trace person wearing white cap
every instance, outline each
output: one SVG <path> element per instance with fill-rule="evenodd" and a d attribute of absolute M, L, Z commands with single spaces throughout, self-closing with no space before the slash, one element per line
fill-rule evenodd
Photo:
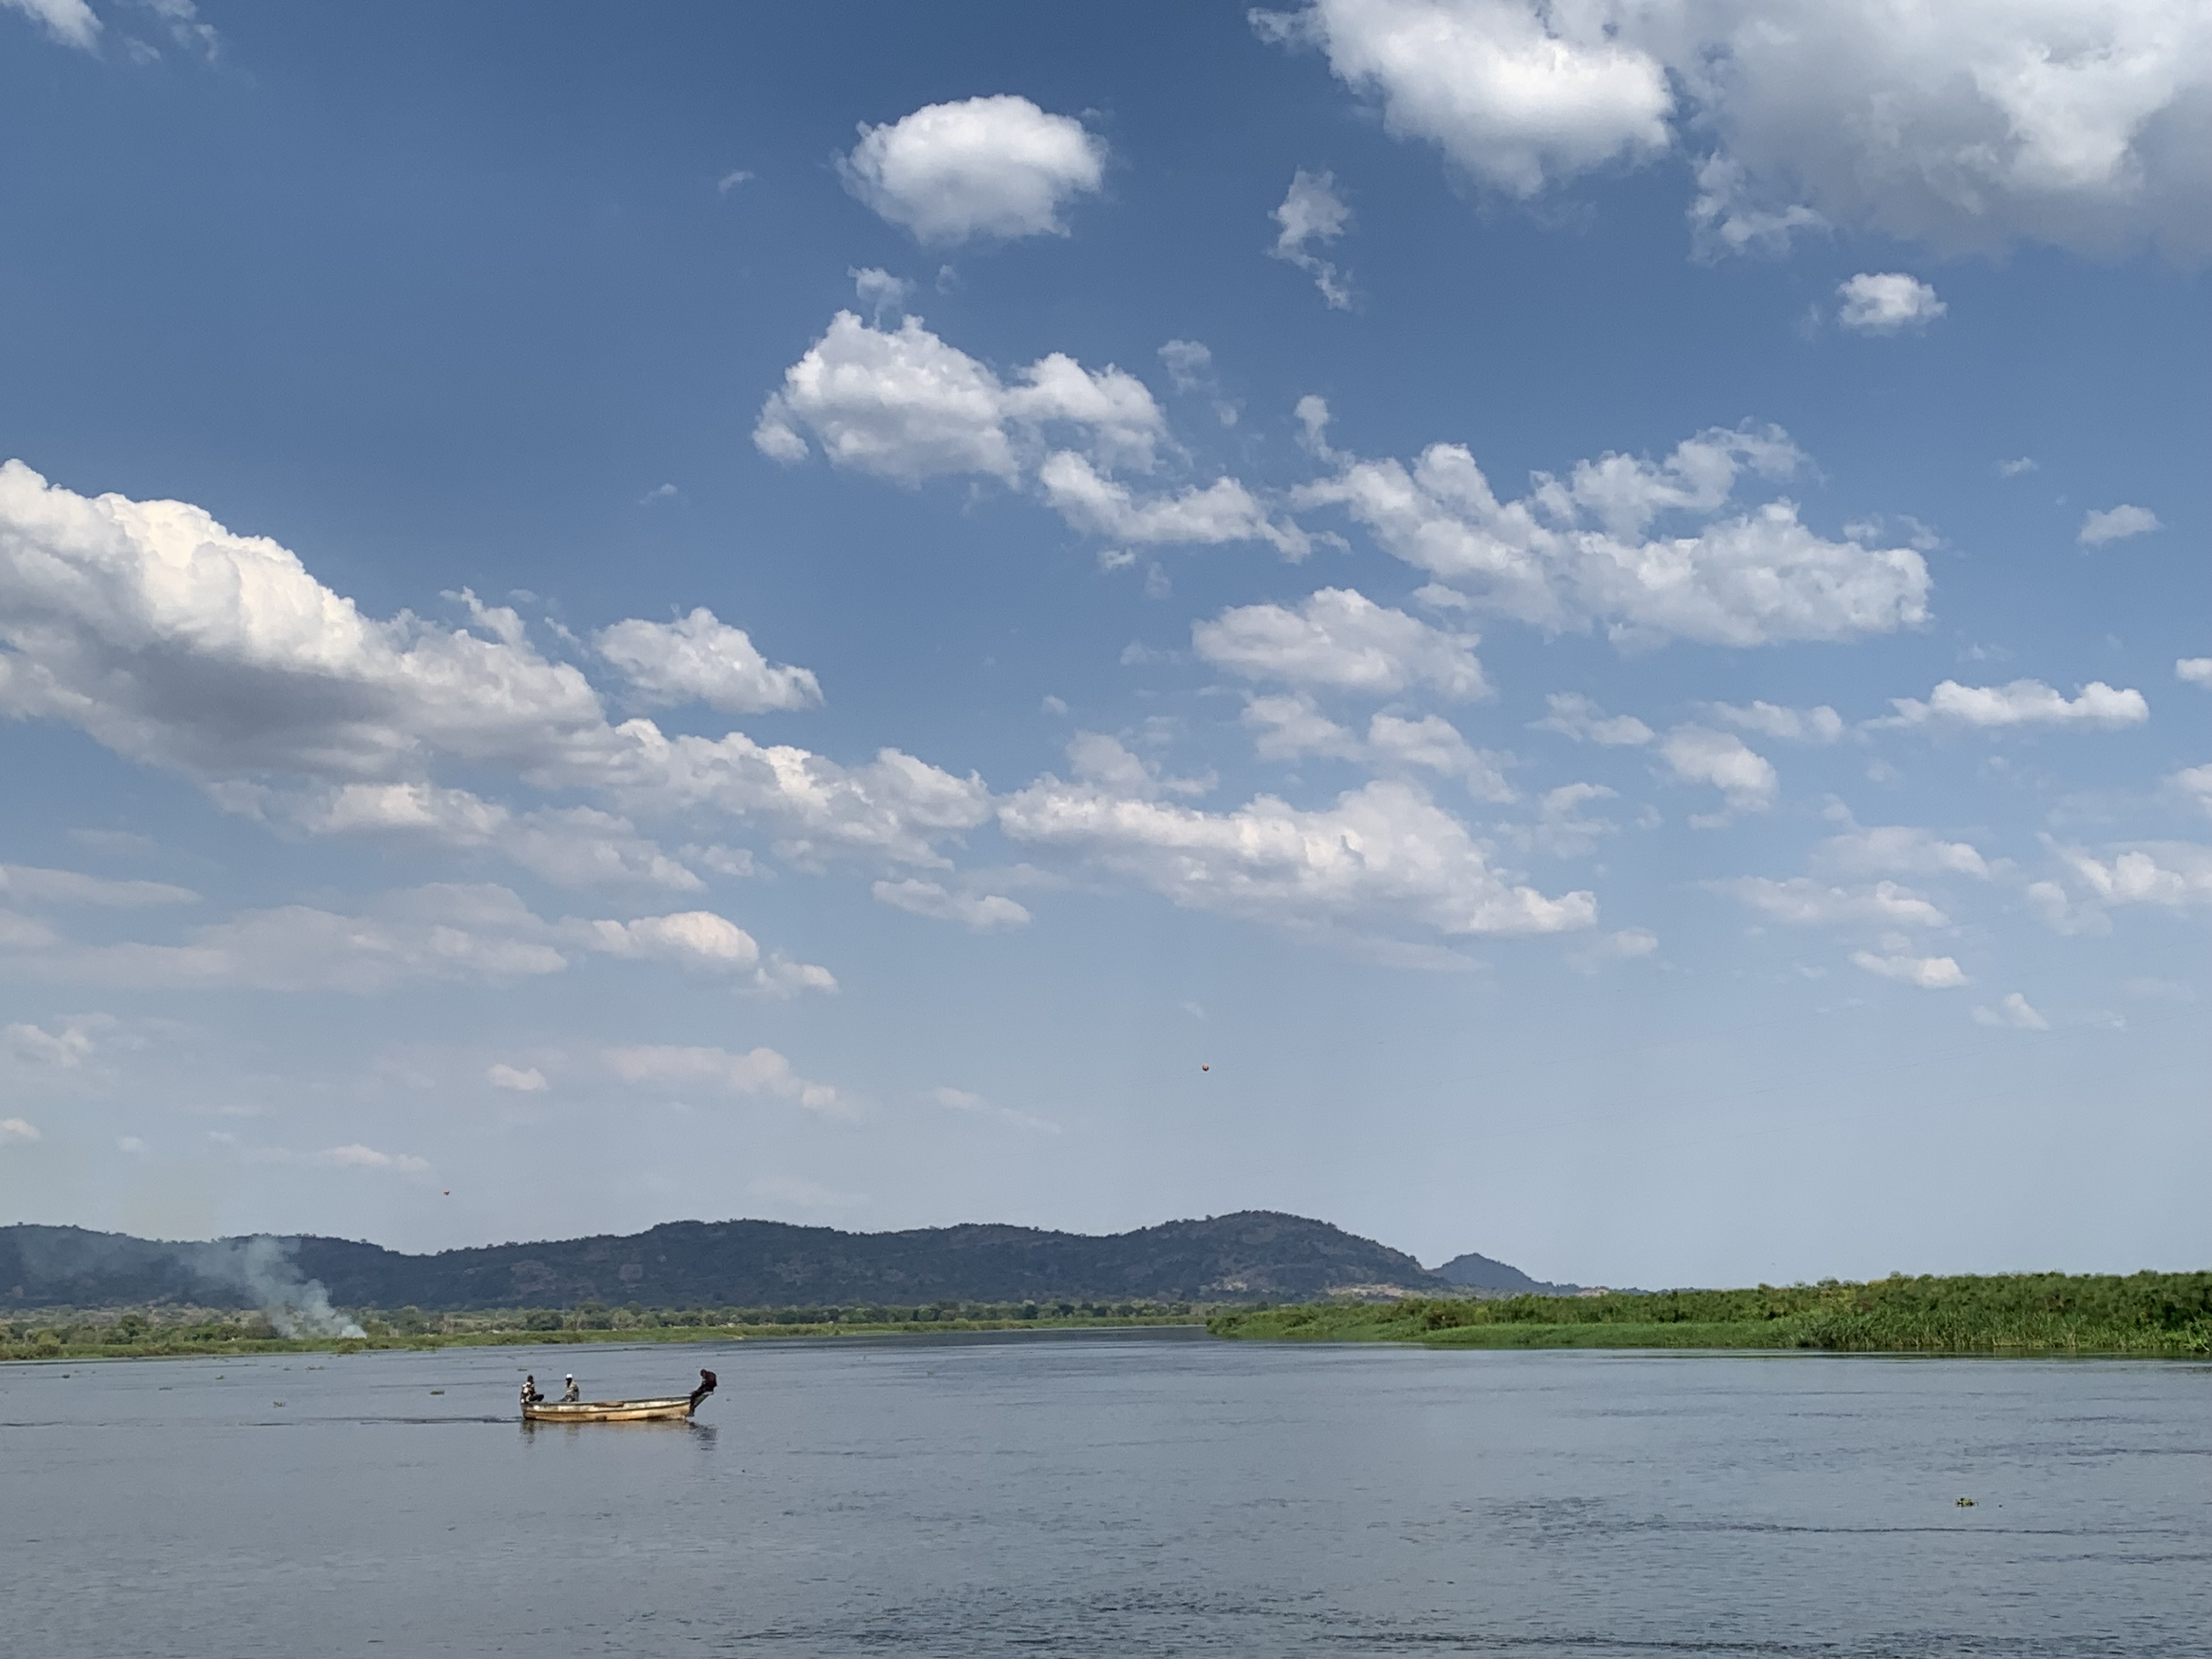
<path fill-rule="evenodd" d="M 580 1401 L 580 1390 L 574 1376 L 571 1374 L 565 1377 L 566 1386 L 562 1399 L 563 1403 L 575 1403 Z"/>

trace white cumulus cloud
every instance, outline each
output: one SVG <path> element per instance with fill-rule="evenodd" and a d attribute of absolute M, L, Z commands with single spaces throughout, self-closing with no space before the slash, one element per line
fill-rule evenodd
<path fill-rule="evenodd" d="M 264 1155 L 272 1161 L 297 1163 L 325 1168 L 357 1169 L 417 1176 L 427 1175 L 432 1168 L 428 1160 L 416 1154 L 387 1152 L 361 1143 L 351 1143 L 305 1154 L 288 1154 L 274 1150 Z"/>
<path fill-rule="evenodd" d="M 790 995 L 806 990 L 836 991 L 836 981 L 827 969 L 774 957 L 766 960 L 751 934 L 714 912 L 693 911 L 627 921 L 603 920 L 582 923 L 574 930 L 587 949 L 619 957 L 665 961 L 697 970 L 741 974 L 752 988 L 772 994 Z"/>
<path fill-rule="evenodd" d="M 1216 781 L 1211 774 L 1188 777 L 1170 776 L 1158 762 L 1133 751 L 1121 738 L 1084 730 L 1074 734 L 1065 748 L 1074 776 L 1084 784 L 1106 791 L 1147 800 L 1172 796 L 1195 798 L 1211 792 Z"/>
<path fill-rule="evenodd" d="M 51 38 L 59 43 L 89 52 L 97 52 L 102 26 L 100 19 L 85 0 L 0 0 L 0 7 L 17 10 L 41 25 Z"/>
<path fill-rule="evenodd" d="M 811 863 L 834 854 L 902 862 L 941 863 L 939 842 L 988 820 L 988 791 L 891 749 L 853 767 L 791 745 L 761 745 L 742 733 L 669 736 L 647 718 L 611 726 L 597 693 L 578 669 L 540 654 L 515 612 L 458 593 L 471 626 L 440 628 L 406 613 L 380 622 L 313 578 L 295 554 L 267 538 L 235 535 L 191 503 L 77 495 L 12 460 L 0 465 L 0 714 L 68 722 L 127 758 L 227 782 L 226 804 L 313 817 L 321 806 L 272 800 L 263 777 L 307 777 L 336 790 L 350 782 L 407 785 L 409 793 L 345 796 L 328 808 L 341 817 L 420 817 L 456 836 L 497 838 L 496 812 L 430 786 L 424 774 L 441 763 L 504 774 L 533 787 L 583 789 L 639 811 L 717 811 L 768 828 L 790 858 Z M 1110 402 L 1112 397 L 1071 364 L 1066 376 L 1044 364 L 1029 388 L 1065 404 L 1079 378 Z M 642 846 L 611 850 L 669 885 L 686 880 Z M 537 826 L 556 840 L 585 833 L 574 820 Z"/>
<path fill-rule="evenodd" d="M 1380 711 L 1370 717 L 1364 752 L 1371 764 L 1382 770 L 1417 768 L 1461 780 L 1476 799 L 1495 803 L 1511 802 L 1517 795 L 1501 769 L 1510 757 L 1474 749 L 1457 729 L 1440 716 L 1430 714 L 1414 720 Z"/>
<path fill-rule="evenodd" d="M 1382 779 L 1342 793 L 1329 808 L 1304 811 L 1266 794 L 1228 812 L 1209 812 L 1082 780 L 1069 784 L 1048 775 L 1000 803 L 1000 828 L 1012 840 L 1078 856 L 1140 883 L 1187 908 L 1226 913 L 1292 929 L 1363 936 L 1408 930 L 1449 938 L 1567 931 L 1593 925 L 1597 904 L 1587 891 L 1548 897 L 1499 873 L 1465 826 L 1410 781 Z"/>
<path fill-rule="evenodd" d="M 1176 493 L 1142 495 L 1121 481 L 1103 476 L 1088 459 L 1072 451 L 1058 451 L 1048 456 L 1038 470 L 1037 481 L 1048 502 L 1072 525 L 1096 534 L 1141 544 L 1212 544 L 1264 540 L 1291 560 L 1302 559 L 1310 549 L 1306 539 L 1293 526 L 1275 520 L 1242 483 L 1226 476 L 1204 486 L 1191 485 Z"/>
<path fill-rule="evenodd" d="M 1579 742 L 1587 741 L 1608 747 L 1644 745 L 1653 741 L 1656 734 L 1650 726 L 1632 715 L 1607 716 L 1596 701 L 1579 693 L 1555 693 L 1546 697 L 1549 712 L 1544 719 L 1533 723 L 1534 729 L 1553 731 Z"/>
<path fill-rule="evenodd" d="M 2037 725 L 2112 729 L 2138 724 L 2148 719 L 2148 702 L 2138 690 L 2116 690 L 2101 682 L 2088 683 L 2072 699 L 2038 679 L 2020 679 L 2002 686 L 1972 688 L 1948 679 L 1936 685 L 1927 700 L 1891 699 L 1897 714 L 1880 723 L 1898 726 L 1996 729 Z"/>
<path fill-rule="evenodd" d="M 739 1097 L 767 1096 L 794 1101 L 806 1109 L 833 1116 L 850 1115 L 849 1109 L 834 1087 L 798 1076 L 786 1055 L 763 1046 L 742 1053 L 712 1046 L 628 1045 L 604 1050 L 601 1060 L 614 1075 L 627 1083 L 674 1087 L 692 1085 Z"/>
<path fill-rule="evenodd" d="M 1595 975 L 1609 964 L 1641 959 L 1656 952 L 1660 942 L 1657 935 L 1646 928 L 1630 928 L 1600 936 L 1568 953 L 1569 964 L 1585 975 Z"/>
<path fill-rule="evenodd" d="M 1293 761 L 1310 754 L 1344 759 L 1358 758 L 1364 751 L 1358 736 L 1324 714 L 1310 693 L 1299 692 L 1286 695 L 1248 696 L 1239 723 L 1253 735 L 1255 752 L 1261 759 Z"/>
<path fill-rule="evenodd" d="M 1052 353 L 1003 380 L 988 366 L 943 340 L 910 315 L 894 331 L 872 326 L 851 312 L 840 312 L 763 404 L 753 436 L 757 448 L 781 462 L 803 461 L 816 446 L 831 463 L 911 485 L 939 476 L 979 476 L 1034 491 L 1074 527 L 1130 543 L 1206 544 L 1262 539 L 1294 559 L 1309 550 L 1304 533 L 1269 512 L 1246 486 L 1231 477 L 1169 490 L 1136 489 L 1115 471 L 1153 472 L 1168 439 L 1164 415 L 1144 383 L 1115 366 L 1091 371 L 1064 354 Z M 1188 374 L 1195 360 L 1184 352 L 1170 358 L 1170 374 Z"/>
<path fill-rule="evenodd" d="M 1000 895 L 955 893 L 939 884 L 912 878 L 898 881 L 878 880 L 872 887 L 876 900 L 896 908 L 933 919 L 954 921 L 978 932 L 1001 931 L 1025 927 L 1033 918 L 1030 911 L 1018 902 Z"/>
<path fill-rule="evenodd" d="M 860 125 L 860 141 L 839 165 L 847 186 L 865 204 L 926 245 L 950 245 L 978 237 L 1000 239 L 1067 234 L 1063 211 L 1078 196 L 1098 191 L 1103 181 L 1108 147 L 1074 118 L 1047 112 L 1024 96 L 1001 94 L 927 106 L 885 126 Z"/>
<path fill-rule="evenodd" d="M 674 961 L 687 965 L 720 969 L 750 968 L 759 963 L 761 952 L 752 935 L 714 912 L 696 911 L 641 918 L 627 922 L 605 919 L 587 923 L 590 948 L 617 957 Z"/>
<path fill-rule="evenodd" d="M 1855 829 L 1824 841 L 1814 852 L 1815 867 L 1843 873 L 1960 874 L 1988 880 L 1993 872 L 1981 853 L 1969 842 L 1944 841 L 1926 829 L 1911 826 L 1880 826 Z"/>
<path fill-rule="evenodd" d="M 885 311 L 902 312 L 915 283 L 878 267 L 848 268 L 859 302 L 870 310 L 872 318 L 879 327 Z"/>
<path fill-rule="evenodd" d="M 1837 741 L 1844 734 L 1844 724 L 1834 708 L 1823 705 L 1801 709 L 1755 701 L 1746 707 L 1717 702 L 1705 705 L 1710 714 L 1729 724 L 1778 739 L 1826 744 Z"/>
<path fill-rule="evenodd" d="M 1340 458 L 1328 441 L 1327 433 L 1332 416 L 1326 399 L 1316 394 L 1306 394 L 1300 397 L 1294 406 L 1294 416 L 1299 423 L 1298 446 L 1308 453 L 1324 461 L 1333 461 Z"/>
<path fill-rule="evenodd" d="M 1284 695 L 1248 696 L 1239 723 L 1253 735 L 1255 753 L 1264 760 L 1294 761 L 1309 755 L 1362 762 L 1379 771 L 1399 773 L 1415 769 L 1460 779 L 1476 799 L 1504 804 L 1518 799 L 1504 772 L 1511 757 L 1474 749 L 1452 724 L 1434 714 L 1413 719 L 1383 711 L 1371 715 L 1364 738 L 1325 716 L 1310 694 L 1303 691 Z"/>
<path fill-rule="evenodd" d="M 2212 763 L 2179 770 L 2167 778 L 2167 782 L 2209 814 L 2212 816 Z"/>
<path fill-rule="evenodd" d="M 1836 318 L 1840 325 L 1861 333 L 1887 335 L 1923 326 L 1945 314 L 1948 308 L 1931 285 L 1904 273 L 1858 273 L 1838 286 L 1837 292 L 1840 302 Z"/>
<path fill-rule="evenodd" d="M 1833 926 L 1861 922 L 1892 927 L 1947 927 L 1950 920 L 1937 906 L 1921 896 L 1887 879 L 1856 889 L 1832 886 L 1802 877 L 1782 880 L 1748 876 L 1712 883 L 1712 886 L 1773 921 L 1791 926 Z"/>
<path fill-rule="evenodd" d="M 2083 546 L 2094 547 L 2156 531 L 2163 527 L 2155 514 L 2137 505 L 2122 503 L 2111 508 L 2087 512 L 2077 533 L 2077 541 Z"/>
<path fill-rule="evenodd" d="M 494 1064 L 486 1070 L 486 1081 L 493 1086 L 504 1091 L 525 1093 L 543 1092 L 550 1086 L 543 1072 L 536 1067 L 518 1067 L 501 1062 Z"/>
<path fill-rule="evenodd" d="M 93 1056 L 98 1046 L 92 1032 L 97 1028 L 114 1024 L 107 1016 L 93 1016 L 59 1023 L 61 1028 L 52 1032 L 35 1024 L 13 1023 L 0 1026 L 0 1054 L 17 1062 L 67 1071 L 80 1070 Z"/>
<path fill-rule="evenodd" d="M 1708 179 L 1703 217 L 1722 246 L 1769 240 L 1790 221 L 1864 226 L 1951 252 L 1997 250 L 2015 240 L 2042 241 L 2098 254 L 2152 240 L 2187 257 L 2212 250 L 2203 218 L 2212 172 L 2205 164 L 2206 93 L 2212 90 L 2212 28 L 2201 8 L 2158 0 L 2037 0 L 2025 6 L 1975 0 L 1903 15 L 1884 0 L 1792 0 L 1748 9 L 1719 0 L 1692 0 L 1670 26 L 1657 8 L 1638 14 L 1653 32 L 1637 30 L 1685 81 L 1701 132 L 1680 131 L 1719 164 Z"/>
<path fill-rule="evenodd" d="M 1715 251 L 1772 246 L 1826 226 L 1867 228 L 1956 254 L 2034 240 L 2102 255 L 2150 242 L 2191 260 L 2212 252 L 2212 16 L 2190 0 L 1969 0 L 1903 13 L 1889 0 L 1675 0 L 1664 5 L 1632 0 L 1316 0 L 1292 14 L 1256 14 L 1263 34 L 1319 46 L 1340 80 L 1381 101 L 1385 125 L 1396 135 L 1435 143 L 1474 179 L 1522 198 L 1590 169 L 1677 155 L 1694 167 L 1699 190 L 1692 221 Z"/>
<path fill-rule="evenodd" d="M 376 622 L 310 576 L 295 555 L 267 538 L 234 535 L 190 503 L 76 495 L 13 460 L 0 465 L 0 712 L 68 720 L 128 758 L 203 772 L 281 771 L 365 777 L 408 767 L 424 747 L 474 762 L 530 765 L 605 726 L 596 695 L 574 667 L 547 661 L 528 646 L 514 611 L 476 605 L 472 613 L 489 636 L 427 624 L 409 615 Z"/>
<path fill-rule="evenodd" d="M 1394 134 L 1431 141 L 1476 180 L 1517 196 L 1534 196 L 1551 178 L 1570 175 L 1620 158 L 1650 155 L 1667 149 L 1672 96 L 1662 64 L 1618 39 L 1605 8 L 1577 4 L 1537 9 L 1516 0 L 1319 0 L 1292 15 L 1258 14 L 1264 33 L 1321 46 L 1336 75 L 1357 90 L 1380 98 L 1386 125 Z"/>
<path fill-rule="evenodd" d="M 1340 237 L 1350 221 L 1350 210 L 1337 193 L 1334 174 L 1326 171 L 1316 174 L 1297 169 L 1283 203 L 1273 211 L 1279 233 L 1270 256 L 1287 262 L 1309 275 L 1331 309 L 1349 309 L 1352 299 L 1348 274 L 1340 276 L 1334 264 L 1313 252 L 1315 243 L 1326 246 Z"/>
<path fill-rule="evenodd" d="M 1214 389 L 1216 383 L 1211 349 L 1201 342 L 1178 338 L 1167 341 L 1157 351 L 1170 375 L 1174 390 L 1185 393 Z"/>
<path fill-rule="evenodd" d="M 2055 849 L 2070 874 L 2097 903 L 2109 905 L 2147 905 L 2179 910 L 2212 902 L 2212 848 L 2185 842 L 2153 842 L 2118 850 L 2102 859 L 2081 848 L 2061 847 Z"/>
<path fill-rule="evenodd" d="M 803 866 L 816 866 L 833 857 L 934 866 L 946 862 L 937 844 L 989 820 L 989 793 L 975 774 L 960 778 L 894 749 L 884 749 L 867 764 L 850 768 L 793 745 L 762 745 L 739 732 L 719 738 L 663 733 L 649 721 L 632 720 L 617 730 L 624 744 L 606 765 L 582 774 L 588 781 L 642 811 L 672 812 L 705 808 L 759 822 L 776 831 L 778 854 Z"/>
<path fill-rule="evenodd" d="M 777 459 L 803 459 L 811 437 L 832 463 L 910 483 L 935 475 L 982 474 L 1013 483 L 1048 426 L 1079 428 L 1103 459 L 1149 467 L 1165 422 L 1148 388 L 1117 367 L 1089 372 L 1065 354 L 1053 353 L 1019 371 L 1012 385 L 908 315 L 894 331 L 873 327 L 849 311 L 839 311 L 818 341 L 787 371 L 782 387 L 766 402 L 756 428 L 755 444 Z"/>
<path fill-rule="evenodd" d="M 1772 804 L 1779 782 L 1773 766 L 1733 734 L 1692 725 L 1675 728 L 1661 742 L 1660 753 L 1678 781 L 1708 784 L 1721 790 L 1729 807 L 1735 811 L 1764 811 Z"/>
<path fill-rule="evenodd" d="M 1926 990 L 1957 988 L 1971 982 L 1954 959 L 1949 957 L 1917 957 L 1902 953 L 1881 955 L 1860 951 L 1850 958 L 1856 965 L 1872 974 L 1899 981 Z"/>
<path fill-rule="evenodd" d="M 1926 620 L 1929 572 L 1917 550 L 1825 539 L 1802 524 L 1796 504 L 1781 498 L 1747 510 L 1729 510 L 1737 483 L 1747 474 L 1772 478 L 1792 472 L 1804 459 L 1779 429 L 1712 429 L 1685 441 L 1661 462 L 1614 453 L 1577 464 L 1565 478 L 1537 473 L 1527 496 L 1502 501 L 1464 446 L 1432 444 L 1410 469 L 1397 460 L 1348 460 L 1336 477 L 1299 487 L 1294 504 L 1342 506 L 1384 550 L 1498 612 L 1550 629 L 1601 624 L 1622 644 L 1678 639 L 1741 647 L 1790 640 L 1840 640 L 1896 630 Z M 1680 514 L 1696 522 L 1686 533 L 1672 533 L 1661 524 Z"/>
<path fill-rule="evenodd" d="M 2030 1004 L 2023 994 L 2014 992 L 2005 994 L 1996 1010 L 1978 1006 L 1972 1015 L 1977 1023 L 1987 1025 L 2039 1031 L 2050 1030 L 2050 1021 Z"/>
<path fill-rule="evenodd" d="M 0 1118 L 0 1146 L 14 1143 L 34 1143 L 42 1138 L 40 1131 L 28 1121 L 19 1116 Z"/>
<path fill-rule="evenodd" d="M 601 656 L 614 665 L 648 702 L 678 702 L 696 700 L 726 713 L 748 713 L 804 708 L 819 705 L 822 695 L 815 675 L 808 669 L 769 664 L 753 645 L 745 630 L 721 623 L 710 611 L 700 606 L 678 621 L 664 624 L 629 618 L 598 633 L 593 642 Z"/>
<path fill-rule="evenodd" d="M 1202 659 L 1245 678 L 1384 696 L 1395 696 L 1419 686 L 1452 699 L 1483 698 L 1490 692 L 1470 636 L 1449 633 L 1394 609 L 1380 606 L 1353 589 L 1319 589 L 1295 609 L 1271 604 L 1233 607 L 1192 626 L 1193 646 Z"/>
<path fill-rule="evenodd" d="M 1565 860 L 1588 856 L 1607 836 L 1617 833 L 1620 826 L 1613 820 L 1586 816 L 1582 809 L 1591 803 L 1617 798 L 1617 792 L 1607 787 L 1586 782 L 1572 782 L 1547 790 L 1540 799 L 1537 821 L 1527 826 L 1500 824 L 1498 830 L 1533 852 Z"/>
<path fill-rule="evenodd" d="M 2212 657 L 2177 659 L 2175 665 L 2177 678 L 2186 683 L 2196 684 L 2209 689 L 2212 689 Z"/>
<path fill-rule="evenodd" d="M 356 835 L 419 838 L 457 849 L 490 848 L 555 884 L 565 887 L 643 884 L 691 892 L 705 885 L 692 870 L 643 836 L 625 818 L 589 807 L 544 808 L 520 812 L 466 790 L 417 783 L 351 783 L 277 799 L 272 812 L 311 835 Z"/>

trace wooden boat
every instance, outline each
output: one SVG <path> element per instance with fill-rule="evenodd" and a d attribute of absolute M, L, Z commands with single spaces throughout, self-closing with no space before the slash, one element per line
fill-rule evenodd
<path fill-rule="evenodd" d="M 678 1421 L 690 1419 L 697 1402 L 692 1395 L 635 1400 L 566 1402 L 549 1400 L 523 1403 L 523 1419 L 532 1422 L 566 1423 Z"/>
<path fill-rule="evenodd" d="M 524 1422 L 583 1423 L 659 1421 L 684 1421 L 691 1418 L 701 1403 L 714 1391 L 718 1380 L 713 1371 L 702 1368 L 700 1386 L 687 1395 L 613 1401 L 549 1400 L 536 1389 L 534 1376 L 526 1379 L 521 1401 Z M 574 1376 L 567 1378 L 569 1393 L 577 1391 Z"/>

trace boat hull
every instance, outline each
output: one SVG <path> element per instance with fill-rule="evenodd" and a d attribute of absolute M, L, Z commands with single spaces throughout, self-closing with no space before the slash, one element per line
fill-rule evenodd
<path fill-rule="evenodd" d="M 522 1408 L 524 1421 L 550 1423 L 605 1423 L 688 1420 L 693 1413 L 694 1401 L 686 1395 L 657 1399 L 572 1402 L 546 1401 L 525 1404 Z"/>

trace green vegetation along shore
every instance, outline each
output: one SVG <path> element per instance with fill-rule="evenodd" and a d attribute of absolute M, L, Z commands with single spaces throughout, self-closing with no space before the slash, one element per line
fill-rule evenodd
<path fill-rule="evenodd" d="M 1219 1337 L 1291 1340 L 1411 1342 L 1447 1347 L 1741 1348 L 1962 1354 L 2201 1356 L 2212 1352 L 2212 1273 L 2138 1273 L 2128 1276 L 2039 1274 L 1913 1278 L 1783 1287 L 1463 1301 L 1413 1297 L 1386 1304 L 1338 1302 L 1217 1311 L 1207 1328 Z"/>
<path fill-rule="evenodd" d="M 1437 1346 L 1809 1350 L 1966 1354 L 2212 1356 L 2212 1273 L 2142 1274 L 1893 1278 L 1868 1283 L 1472 1300 L 1427 1297 L 1210 1309 L 1186 1302 L 958 1303 L 817 1307 L 649 1309 L 635 1304 L 427 1314 L 415 1309 L 353 1310 L 359 1334 L 283 1334 L 262 1314 L 174 1305 L 99 1309 L 50 1308 L 0 1322 L 0 1360 L 71 1359 L 611 1342 L 686 1343 L 762 1339 L 1204 1324 L 1215 1337 L 1252 1340 L 1406 1342 Z"/>
<path fill-rule="evenodd" d="M 0 1323 L 0 1360 L 145 1358 L 608 1342 L 687 1343 L 775 1338 L 1195 1325 L 1204 1317 L 1188 1303 L 1061 1303 L 986 1304 L 945 1302 L 918 1306 L 647 1309 L 635 1305 L 610 1309 L 593 1302 L 567 1310 L 530 1309 L 427 1315 L 416 1310 L 361 1310 L 349 1319 L 361 1334 L 282 1334 L 264 1315 L 177 1306 L 95 1310 L 50 1309 Z"/>

